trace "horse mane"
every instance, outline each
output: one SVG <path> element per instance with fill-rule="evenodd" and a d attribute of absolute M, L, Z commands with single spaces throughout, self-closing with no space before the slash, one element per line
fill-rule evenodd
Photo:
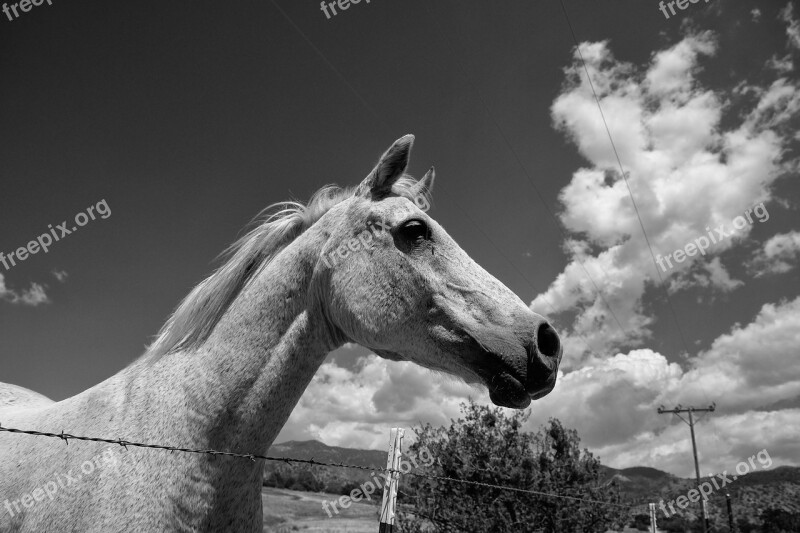
<path fill-rule="evenodd" d="M 334 185 L 326 185 L 314 193 L 307 204 L 293 201 L 272 204 L 260 212 L 251 223 L 252 229 L 232 244 L 217 257 L 228 258 L 218 269 L 194 288 L 182 301 L 159 331 L 153 343 L 147 348 L 143 357 L 153 363 L 166 354 L 196 348 L 205 341 L 230 305 L 256 273 L 333 207 L 359 193 L 358 187 L 341 187 Z M 414 201 L 414 195 L 422 194 L 430 202 L 430 190 L 417 191 L 417 180 L 404 174 L 392 185 L 392 193 Z"/>

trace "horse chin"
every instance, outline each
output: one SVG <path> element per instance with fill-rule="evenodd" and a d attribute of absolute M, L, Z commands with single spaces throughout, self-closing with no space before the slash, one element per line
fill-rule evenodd
<path fill-rule="evenodd" d="M 404 361 L 407 359 L 398 353 L 385 350 L 373 350 L 375 354 L 376 354 L 385 359 L 395 361 Z"/>
<path fill-rule="evenodd" d="M 524 385 L 516 378 L 506 372 L 503 372 L 494 376 L 488 386 L 491 401 L 498 406 L 516 409 L 523 409 L 529 406 L 531 402 L 531 398 Z"/>

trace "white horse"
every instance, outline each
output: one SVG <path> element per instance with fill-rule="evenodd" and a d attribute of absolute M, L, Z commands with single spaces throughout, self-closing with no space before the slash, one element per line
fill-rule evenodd
<path fill-rule="evenodd" d="M 405 174 L 414 137 L 406 134 L 385 152 L 372 172 L 354 190 L 327 186 L 316 193 L 308 204 L 285 203 L 273 205 L 272 215 L 231 246 L 226 263 L 201 283 L 181 302 L 144 355 L 114 376 L 75 396 L 56 403 L 23 388 L 0 384 L 0 424 L 9 427 L 250 454 L 265 454 L 327 354 L 347 342 L 355 342 L 390 360 L 405 360 L 487 386 L 494 404 L 520 409 L 553 390 L 562 350 L 558 335 L 545 319 L 531 311 L 516 295 L 472 260 L 413 200 L 421 198 L 427 203 L 434 178 L 433 167 L 419 182 Z M 261 461 L 118 446 L 73 440 L 67 445 L 57 439 L 0 432 L 0 532 L 63 532 L 262 531 Z M 355 238 L 370 229 L 369 243 Z"/>

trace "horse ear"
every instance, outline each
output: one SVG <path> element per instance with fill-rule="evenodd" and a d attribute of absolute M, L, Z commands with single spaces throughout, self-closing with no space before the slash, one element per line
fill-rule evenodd
<path fill-rule="evenodd" d="M 413 197 L 430 194 L 432 191 L 435 178 L 435 170 L 433 165 L 420 180 L 415 184 L 410 192 Z"/>
<path fill-rule="evenodd" d="M 359 186 L 359 193 L 364 196 L 380 198 L 390 193 L 392 186 L 404 173 L 408 165 L 411 150 L 415 138 L 412 134 L 408 134 L 395 141 L 392 145 L 381 157 L 377 165 Z"/>

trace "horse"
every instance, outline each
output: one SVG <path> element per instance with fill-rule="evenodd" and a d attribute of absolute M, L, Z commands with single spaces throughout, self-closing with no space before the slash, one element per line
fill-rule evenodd
<path fill-rule="evenodd" d="M 17 386 L 0 384 L 0 423 L 5 427 L 108 438 L 189 448 L 261 455 L 270 447 L 328 352 L 354 342 L 391 361 L 409 361 L 487 388 L 494 405 L 521 409 L 552 391 L 563 350 L 557 331 L 510 290 L 471 259 L 420 206 L 430 204 L 435 172 L 432 166 L 419 181 L 406 173 L 414 136 L 405 135 L 393 143 L 359 185 L 345 188 L 329 185 L 316 192 L 307 204 L 286 201 L 269 206 L 242 237 L 230 246 L 219 267 L 184 298 L 141 356 L 115 375 L 81 393 L 58 402 Z M 263 461 L 104 444 L 0 432 L 0 532 L 262 531 L 261 491 Z"/>

